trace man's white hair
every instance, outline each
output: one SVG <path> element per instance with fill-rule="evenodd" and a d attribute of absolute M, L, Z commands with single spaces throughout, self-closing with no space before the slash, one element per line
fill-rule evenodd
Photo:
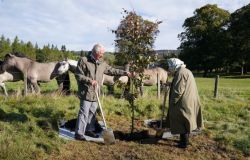
<path fill-rule="evenodd" d="M 99 52 L 103 49 L 104 50 L 105 49 L 104 46 L 98 43 L 99 44 L 96 44 L 93 46 L 92 53 L 94 53 L 94 54 Z"/>
<path fill-rule="evenodd" d="M 175 72 L 178 68 L 182 66 L 182 67 L 186 67 L 186 64 L 185 66 L 184 62 L 177 58 L 171 58 L 167 60 L 168 65 L 169 69 L 169 71 L 171 71 Z"/>

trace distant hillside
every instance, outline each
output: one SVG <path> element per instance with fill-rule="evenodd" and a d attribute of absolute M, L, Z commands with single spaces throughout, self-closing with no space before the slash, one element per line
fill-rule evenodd
<path fill-rule="evenodd" d="M 158 58 L 168 57 L 172 57 L 173 56 L 178 57 L 179 53 L 180 55 L 180 50 L 156 50 L 157 55 L 158 53 Z"/>
<path fill-rule="evenodd" d="M 81 50 L 82 51 L 71 51 L 74 53 L 78 55 L 87 55 L 89 51 L 85 51 Z"/>
<path fill-rule="evenodd" d="M 155 50 L 159 57 L 163 57 L 175 55 L 176 56 L 178 56 L 180 52 L 180 50 Z M 76 54 L 80 55 L 81 54 L 85 55 L 90 51 L 71 51 L 74 52 Z M 110 53 L 115 53 L 113 52 L 107 52 Z"/>

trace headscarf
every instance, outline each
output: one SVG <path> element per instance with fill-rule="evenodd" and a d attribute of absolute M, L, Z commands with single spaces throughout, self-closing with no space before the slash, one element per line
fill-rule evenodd
<path fill-rule="evenodd" d="M 185 66 L 184 62 L 177 58 L 171 58 L 167 60 L 168 65 L 169 69 L 167 69 L 171 72 L 175 72 L 178 68 L 182 66 L 182 67 L 186 67 L 186 64 Z"/>

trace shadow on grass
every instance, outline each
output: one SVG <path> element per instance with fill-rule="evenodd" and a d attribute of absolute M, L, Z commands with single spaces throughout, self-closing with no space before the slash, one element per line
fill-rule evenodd
<path fill-rule="evenodd" d="M 60 117 L 64 117 L 64 112 L 62 111 L 55 111 L 55 109 L 51 107 L 46 107 L 44 108 L 34 108 L 31 112 L 33 116 L 37 118 L 36 121 L 37 125 L 44 130 L 53 130 L 58 131 L 58 124 L 57 122 Z"/>
<path fill-rule="evenodd" d="M 242 150 L 245 155 L 246 156 L 250 156 L 250 139 L 242 139 L 238 140 L 234 142 L 234 146 L 239 149 Z"/>
<path fill-rule="evenodd" d="M 53 108 L 47 107 L 43 108 L 35 108 L 31 111 L 33 116 L 37 118 L 38 118 L 42 117 L 47 118 L 51 116 L 53 111 Z"/>
<path fill-rule="evenodd" d="M 29 119 L 28 118 L 25 114 L 15 113 L 14 112 L 10 113 L 6 113 L 4 110 L 0 109 L 0 121 L 9 122 L 25 122 Z"/>
<path fill-rule="evenodd" d="M 43 90 L 42 92 L 41 90 L 41 95 L 50 95 L 65 96 L 73 96 L 71 95 L 76 96 L 77 96 L 77 91 L 71 91 L 71 90 L 68 92 L 64 92 L 57 90 Z"/>

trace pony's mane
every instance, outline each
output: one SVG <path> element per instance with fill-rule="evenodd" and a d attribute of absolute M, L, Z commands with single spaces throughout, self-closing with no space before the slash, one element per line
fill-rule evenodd
<path fill-rule="evenodd" d="M 11 52 L 13 53 L 9 53 L 17 57 L 24 58 L 26 58 L 33 61 L 31 58 L 27 57 L 24 53 L 20 52 Z"/>
<path fill-rule="evenodd" d="M 28 58 L 24 53 L 18 52 L 12 52 L 14 53 L 10 53 L 18 57 L 23 58 Z"/>

